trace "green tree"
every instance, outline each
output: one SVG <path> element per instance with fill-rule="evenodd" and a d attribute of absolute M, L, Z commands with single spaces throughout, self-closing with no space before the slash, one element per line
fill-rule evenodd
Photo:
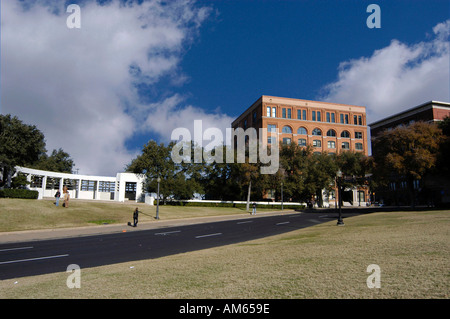
<path fill-rule="evenodd" d="M 410 202 L 413 207 L 415 203 L 414 180 L 421 180 L 428 172 L 435 167 L 437 160 L 440 146 L 443 140 L 443 135 L 441 130 L 437 125 L 421 122 L 417 122 L 407 126 L 400 126 L 391 130 L 387 130 L 383 132 L 372 141 L 374 164 L 374 177 L 379 185 L 387 185 L 389 182 L 402 180 L 407 183 L 410 196 Z"/>
<path fill-rule="evenodd" d="M 136 157 L 127 167 L 127 171 L 146 175 L 145 188 L 150 192 L 157 192 L 157 182 L 158 176 L 161 180 L 160 185 L 160 195 L 164 203 L 170 197 L 177 199 L 191 199 L 194 193 L 202 192 L 202 186 L 199 180 L 200 173 L 199 170 L 201 166 L 198 162 L 194 164 L 188 163 L 175 163 L 172 159 L 171 152 L 175 143 L 171 143 L 166 147 L 164 143 L 158 144 L 152 140 L 147 143 L 142 150 L 142 154 Z"/>
<path fill-rule="evenodd" d="M 7 187 L 10 187 L 11 183 L 11 177 L 14 171 L 15 166 L 29 166 L 38 161 L 39 157 L 46 152 L 45 145 L 44 135 L 36 126 L 24 124 L 21 120 L 8 114 L 9 115 L 0 115 L 0 168 L 3 172 L 4 179 L 6 178 Z"/>
<path fill-rule="evenodd" d="M 60 148 L 59 150 L 53 150 L 51 155 L 49 156 L 45 153 L 41 154 L 37 162 L 30 166 L 33 168 L 50 171 L 66 173 L 71 173 L 74 166 L 74 162 L 68 153 L 64 151 Z"/>

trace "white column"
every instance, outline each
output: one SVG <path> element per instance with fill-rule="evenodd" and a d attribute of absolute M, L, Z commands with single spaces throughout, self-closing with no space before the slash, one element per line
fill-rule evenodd
<path fill-rule="evenodd" d="M 40 197 L 41 200 L 44 196 L 45 190 L 46 189 L 47 177 L 45 174 L 42 179 L 42 187 L 39 195 Z"/>
<path fill-rule="evenodd" d="M 353 206 L 358 206 L 358 192 L 356 187 L 352 189 L 353 199 Z"/>

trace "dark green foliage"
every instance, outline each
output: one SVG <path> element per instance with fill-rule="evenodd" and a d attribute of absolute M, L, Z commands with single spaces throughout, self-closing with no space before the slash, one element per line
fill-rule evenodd
<path fill-rule="evenodd" d="M 34 191 L 25 189 L 1 189 L 0 192 L 0 198 L 11 198 L 32 199 L 37 199 L 39 194 L 38 191 Z"/>

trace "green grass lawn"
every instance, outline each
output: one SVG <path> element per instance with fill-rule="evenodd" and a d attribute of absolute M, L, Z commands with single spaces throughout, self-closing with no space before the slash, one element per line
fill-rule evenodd
<path fill-rule="evenodd" d="M 141 213 L 139 217 L 139 222 L 146 222 L 155 221 L 156 211 L 156 207 L 142 203 L 128 202 L 123 203 L 109 202 L 75 200 L 71 200 L 67 209 L 61 206 L 56 207 L 52 199 L 38 200 L 10 199 L 0 198 L 0 232 L 67 227 L 75 227 L 97 225 L 106 223 L 111 224 L 119 223 L 124 224 L 132 220 L 132 215 L 135 208 L 138 207 Z M 237 214 L 246 213 L 245 209 L 237 208 L 213 207 L 203 207 L 160 205 L 159 216 L 161 220 L 200 217 Z"/>
<path fill-rule="evenodd" d="M 345 219 L 345 226 L 338 227 L 335 220 L 322 224 L 279 235 L 246 242 L 149 260 L 136 261 L 81 270 L 81 289 L 70 289 L 66 287 L 67 272 L 0 281 L 0 298 L 304 298 L 450 298 L 450 211 L 421 211 L 417 212 L 385 212 L 362 215 Z M 366 271 L 369 264 L 378 264 L 381 270 L 381 288 L 368 289 L 366 281 L 369 275 Z"/>

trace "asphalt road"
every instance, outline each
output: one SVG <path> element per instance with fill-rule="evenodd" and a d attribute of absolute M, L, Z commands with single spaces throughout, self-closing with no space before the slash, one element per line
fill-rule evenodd
<path fill-rule="evenodd" d="M 111 264 L 138 260 L 151 259 L 175 254 L 242 242 L 283 233 L 336 219 L 336 214 L 323 212 L 323 214 L 301 213 L 279 215 L 267 217 L 252 217 L 240 219 L 156 229 L 79 237 L 25 242 L 19 242 L 0 244 L 0 280 L 58 272 L 66 272 L 68 265 L 77 264 L 81 269 Z"/>

